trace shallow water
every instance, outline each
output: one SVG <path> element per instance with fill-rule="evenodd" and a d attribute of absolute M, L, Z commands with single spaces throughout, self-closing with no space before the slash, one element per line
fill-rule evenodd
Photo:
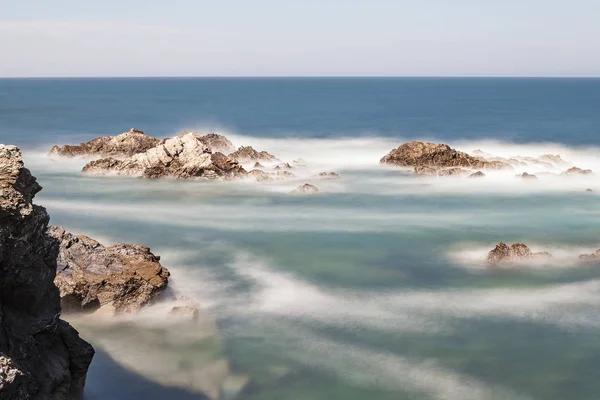
<path fill-rule="evenodd" d="M 578 263 L 577 256 L 600 248 L 600 186 L 597 176 L 541 176 L 536 182 L 513 177 L 517 172 L 540 172 L 538 165 L 490 174 L 484 179 L 414 177 L 409 171 L 378 165 L 378 160 L 395 146 L 419 134 L 313 138 L 248 136 L 227 132 L 235 145 L 252 145 L 290 162 L 302 156 L 307 166 L 295 168 L 298 179 L 266 183 L 153 181 L 113 177 L 90 177 L 79 172 L 86 160 L 56 160 L 39 151 L 58 139 L 53 134 L 23 145 L 27 164 L 44 187 L 36 202 L 46 206 L 54 222 L 109 244 L 119 241 L 149 245 L 172 274 L 169 297 L 138 316 L 119 319 L 71 318 L 72 323 L 104 353 L 92 370 L 86 391 L 89 399 L 109 398 L 132 399 L 149 396 L 148 386 L 171 399 L 202 398 L 199 391 L 226 389 L 223 397 L 246 400 L 281 399 L 597 399 L 600 388 L 596 371 L 600 363 L 600 265 Z M 521 144 L 458 133 L 444 140 L 464 152 L 479 149 L 500 156 L 559 154 L 572 165 L 600 171 L 598 136 L 586 137 L 588 143 L 535 138 Z M 556 257 L 551 263 L 496 270 L 485 268 L 485 255 L 498 241 L 528 243 L 534 251 L 549 251 Z M 172 296 L 183 296 L 203 309 L 203 319 L 198 325 L 174 320 L 168 316 Z M 318 185 L 320 193 L 301 197 L 288 192 L 305 181 Z M 313 176 L 322 171 L 337 171 L 343 179 L 326 181 Z M 483 86 L 476 91 L 509 109 L 500 96 L 487 91 Z M 114 378 L 116 367 L 132 375 L 130 380 Z M 534 119 L 511 122 L 542 128 Z M 548 102 L 559 108 L 564 101 L 551 96 Z M 560 85 L 533 94 L 561 92 Z M 566 166 L 553 166 L 553 172 L 562 172 Z M 483 105 L 476 118 L 486 118 Z M 464 124 L 475 117 L 463 113 Z M 202 379 L 220 383 L 216 389 Z M 299 121 L 308 118 L 298 109 Z M 575 119 L 581 114 L 563 111 Z M 578 126 L 589 123 L 584 115 Z"/>

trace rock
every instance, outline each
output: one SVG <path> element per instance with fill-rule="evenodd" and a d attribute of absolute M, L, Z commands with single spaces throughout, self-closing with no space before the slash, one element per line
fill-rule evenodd
<path fill-rule="evenodd" d="M 277 171 L 281 170 L 281 167 L 280 166 L 276 166 L 272 169 Z"/>
<path fill-rule="evenodd" d="M 73 235 L 60 226 L 50 226 L 48 233 L 59 245 L 58 268 L 55 283 L 59 289 L 63 309 L 72 312 L 92 312 L 101 308 L 111 313 L 134 312 L 151 303 L 167 287 L 169 272 L 159 262 L 159 257 L 150 252 L 149 247 L 120 243 L 107 247 L 84 235 Z"/>
<path fill-rule="evenodd" d="M 587 193 L 591 193 L 594 191 L 592 189 L 588 188 L 584 191 Z"/>
<path fill-rule="evenodd" d="M 526 261 L 544 259 L 552 258 L 551 254 L 547 252 L 532 253 L 532 252 L 525 244 L 517 243 L 509 246 L 502 242 L 500 242 L 494 249 L 490 251 L 487 257 L 487 264 L 494 265 L 511 264 Z"/>
<path fill-rule="evenodd" d="M 417 166 L 415 167 L 414 168 L 414 173 L 415 175 L 428 176 L 437 176 L 438 174 L 438 169 L 426 166 Z"/>
<path fill-rule="evenodd" d="M 583 261 L 591 261 L 600 259 L 600 249 L 599 249 L 594 252 L 596 253 L 588 254 L 583 254 L 579 256 L 579 259 Z"/>
<path fill-rule="evenodd" d="M 54 145 L 49 154 L 67 157 L 84 156 L 117 157 L 129 157 L 135 154 L 144 152 L 162 143 L 164 140 L 145 135 L 143 131 L 132 128 L 131 130 L 116 136 L 107 136 L 96 138 L 90 141 L 73 146 L 69 145 L 65 145 L 61 147 Z"/>
<path fill-rule="evenodd" d="M 306 165 L 306 161 L 304 159 L 300 158 L 299 159 L 293 160 L 292 163 L 297 165 L 298 166 L 304 166 Z"/>
<path fill-rule="evenodd" d="M 560 155 L 557 155 L 545 154 L 541 156 L 540 155 L 539 160 L 549 162 L 553 164 L 560 165 L 564 165 L 569 164 L 564 160 L 562 159 Z"/>
<path fill-rule="evenodd" d="M 469 178 L 482 178 L 486 176 L 483 172 L 479 171 L 476 172 L 469 175 Z"/>
<path fill-rule="evenodd" d="M 243 146 L 236 151 L 229 154 L 229 157 L 241 163 L 256 162 L 256 161 L 263 162 L 277 162 L 281 161 L 274 156 L 265 151 L 257 151 L 250 146 L 245 147 Z"/>
<path fill-rule="evenodd" d="M 229 139 L 222 135 L 212 133 L 197 137 L 198 139 L 211 149 L 212 153 L 216 153 L 219 152 L 224 154 L 228 154 L 233 152 L 237 149 L 235 147 Z"/>
<path fill-rule="evenodd" d="M 264 166 L 258 162 L 256 162 L 253 167 L 254 168 L 264 168 Z"/>
<path fill-rule="evenodd" d="M 516 175 L 516 177 L 519 177 L 525 179 L 529 179 L 536 180 L 539 178 L 536 175 L 527 173 L 528 172 L 525 172 L 520 175 Z"/>
<path fill-rule="evenodd" d="M 419 166 L 428 167 L 462 167 L 476 169 L 482 169 L 487 168 L 491 169 L 512 168 L 510 165 L 500 161 L 487 161 L 484 159 L 471 156 L 469 154 L 455 150 L 444 144 L 427 143 L 414 141 L 406 143 L 393 150 L 381 159 L 379 163 L 401 166 L 415 167 Z"/>
<path fill-rule="evenodd" d="M 170 314 L 171 314 L 178 317 L 183 317 L 187 319 L 190 319 L 194 321 L 197 321 L 199 317 L 199 311 L 197 308 L 189 306 L 176 306 L 171 309 Z"/>
<path fill-rule="evenodd" d="M 438 171 L 438 176 L 460 176 L 468 174 L 470 172 L 461 168 L 450 168 L 448 169 L 443 169 Z"/>
<path fill-rule="evenodd" d="M 445 168 L 447 169 L 439 168 L 434 168 L 426 166 L 417 166 L 414 168 L 414 172 L 416 175 L 427 176 L 461 176 L 469 173 L 470 172 L 461 168 Z"/>
<path fill-rule="evenodd" d="M 328 179 L 340 179 L 341 177 L 338 173 L 334 172 L 322 172 L 318 174 L 317 173 L 317 177 Z"/>
<path fill-rule="evenodd" d="M 573 175 L 577 174 L 586 175 L 591 174 L 594 172 L 593 171 L 589 169 L 584 169 L 586 170 L 577 167 L 573 167 L 567 170 L 568 171 L 563 172 L 563 175 Z"/>
<path fill-rule="evenodd" d="M 126 175 L 147 178 L 159 178 L 168 177 L 180 179 L 230 179 L 244 176 L 248 173 L 234 160 L 221 153 L 214 153 L 192 132 L 187 134 L 169 139 L 162 144 L 143 153 L 137 154 L 125 160 L 119 160 L 112 158 L 102 159 L 90 162 L 83 169 L 84 173 L 105 174 Z"/>
<path fill-rule="evenodd" d="M 262 182 L 271 181 L 274 179 L 273 178 L 270 174 L 260 170 L 256 169 L 249 171 L 247 176 L 254 179 L 258 182 Z"/>
<path fill-rule="evenodd" d="M 305 183 L 304 185 L 300 185 L 291 192 L 296 194 L 303 193 L 316 193 L 319 191 L 317 187 L 311 184 Z"/>
<path fill-rule="evenodd" d="M 288 171 L 276 171 L 278 172 L 274 175 L 277 177 L 282 179 L 286 179 L 295 177 L 296 176 L 292 173 Z"/>
<path fill-rule="evenodd" d="M 55 276 L 58 246 L 55 240 L 46 234 L 49 217 L 45 209 L 32 203 L 32 199 L 41 188 L 29 171 L 24 166 L 18 147 L 0 145 L 0 189 L 2 193 L 0 202 L 0 322 L 0 399 L 22 399 L 63 400 L 79 398 L 83 393 L 87 371 L 95 350 L 80 337 L 77 331 L 60 318 L 61 310 L 59 292 L 53 282 Z"/>

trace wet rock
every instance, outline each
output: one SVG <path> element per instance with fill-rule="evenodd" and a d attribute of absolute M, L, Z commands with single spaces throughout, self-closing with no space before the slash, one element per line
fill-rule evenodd
<path fill-rule="evenodd" d="M 45 233 L 50 218 L 45 209 L 32 203 L 33 198 L 41 189 L 36 180 L 24 166 L 18 147 L 0 145 L 0 256 L 0 369 L 0 398 L 12 400 L 22 399 L 63 400 L 79 398 L 82 394 L 88 367 L 94 355 L 94 349 L 80 337 L 77 331 L 60 318 L 61 310 L 59 292 L 53 282 L 56 271 L 58 248 L 56 241 Z"/>
<path fill-rule="evenodd" d="M 509 246 L 501 241 L 494 249 L 490 251 L 487 257 L 487 263 L 491 265 L 503 265 L 523 262 L 526 261 L 547 259 L 552 257 L 551 253 L 545 252 L 533 253 L 525 244 L 519 243 L 513 244 Z"/>
<path fill-rule="evenodd" d="M 578 175 L 576 174 L 584 175 L 588 175 L 593 173 L 594 172 L 590 169 L 584 169 L 586 170 L 577 167 L 573 167 L 567 170 L 568 171 L 563 172 L 563 175 Z"/>
<path fill-rule="evenodd" d="M 241 163 L 256 162 L 278 162 L 281 161 L 274 156 L 265 151 L 261 151 L 259 152 L 250 146 L 241 146 L 237 151 L 230 153 L 229 157 Z"/>
<path fill-rule="evenodd" d="M 102 159 L 90 162 L 83 168 L 84 172 L 103 175 L 112 174 L 133 176 L 153 179 L 168 177 L 180 179 L 230 179 L 246 176 L 246 172 L 235 160 L 220 153 L 213 153 L 194 133 L 189 133 L 182 136 L 175 137 L 167 140 L 162 144 L 143 153 L 137 154 L 125 160 L 119 160 L 112 158 Z"/>
<path fill-rule="evenodd" d="M 338 173 L 334 172 L 322 172 L 318 174 L 317 173 L 317 177 L 328 179 L 340 179 L 341 177 Z"/>
<path fill-rule="evenodd" d="M 131 130 L 116 136 L 107 136 L 96 138 L 90 141 L 76 145 L 53 146 L 49 154 L 67 157 L 84 156 L 115 157 L 129 157 L 135 154 L 144 152 L 162 143 L 163 140 L 148 136 L 143 131 L 133 128 Z"/>
<path fill-rule="evenodd" d="M 537 180 L 539 178 L 536 175 L 527 173 L 528 172 L 524 172 L 520 175 L 516 175 L 516 177 L 519 177 L 525 179 Z"/>
<path fill-rule="evenodd" d="M 482 171 L 478 171 L 469 175 L 469 178 L 482 178 L 486 176 L 485 173 L 481 172 Z"/>
<path fill-rule="evenodd" d="M 159 263 L 159 257 L 150 252 L 149 247 L 120 243 L 107 247 L 84 235 L 75 236 L 60 226 L 50 226 L 48 233 L 59 245 L 58 268 L 55 283 L 60 291 L 61 303 L 64 310 L 72 312 L 93 312 L 101 309 L 109 313 L 134 312 L 151 303 L 167 287 L 169 272 Z"/>
<path fill-rule="evenodd" d="M 428 143 L 413 141 L 402 145 L 396 149 L 393 150 L 381 159 L 380 163 L 400 166 L 415 167 L 419 166 L 428 167 L 461 167 L 475 169 L 482 169 L 487 168 L 491 169 L 512 168 L 511 166 L 503 162 L 497 161 L 487 161 L 484 159 L 471 156 L 466 153 L 458 151 L 445 144 Z"/>
<path fill-rule="evenodd" d="M 299 194 L 312 193 L 316 193 L 319 191 L 317 187 L 311 184 L 306 183 L 303 185 L 301 185 L 296 188 L 292 191 L 292 193 Z"/>

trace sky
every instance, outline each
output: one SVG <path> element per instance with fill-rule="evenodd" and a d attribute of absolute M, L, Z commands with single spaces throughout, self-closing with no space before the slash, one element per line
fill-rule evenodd
<path fill-rule="evenodd" d="M 93 1 L 71 0 L 0 0 L 0 77 L 189 76 L 594 76 L 600 77 L 600 0 L 255 0 L 111 0 Z"/>

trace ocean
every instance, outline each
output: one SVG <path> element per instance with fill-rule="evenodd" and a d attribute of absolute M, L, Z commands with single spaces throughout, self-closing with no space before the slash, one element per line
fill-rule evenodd
<path fill-rule="evenodd" d="M 126 78 L 118 79 L 0 79 L 0 142 L 21 147 L 27 165 L 43 187 L 35 201 L 49 210 L 52 222 L 110 245 L 119 242 L 147 244 L 172 273 L 169 292 L 162 301 L 137 315 L 112 318 L 65 316 L 99 350 L 88 377 L 86 399 L 232 399 L 249 400 L 410 399 L 479 400 L 484 399 L 597 400 L 600 392 L 596 369 L 600 366 L 600 263 L 580 264 L 577 256 L 600 249 L 600 184 L 596 175 L 569 176 L 540 174 L 546 171 L 558 173 L 572 165 L 600 172 L 600 79 L 430 78 Z M 171 137 L 186 129 L 225 134 L 236 146 L 251 145 L 288 162 L 302 158 L 294 179 L 272 182 L 200 182 L 87 176 L 79 172 L 87 160 L 52 158 L 46 153 L 53 144 L 75 144 L 103 135 L 115 135 L 135 127 L 155 137 Z M 467 152 L 478 150 L 504 157 L 536 157 L 559 153 L 566 165 L 529 164 L 478 179 L 414 176 L 409 170 L 380 165 L 378 160 L 400 144 L 413 140 L 437 141 Z M 492 269 L 485 265 L 486 254 L 500 241 L 525 243 L 535 251 L 550 251 L 552 262 Z M 198 323 L 174 321 L 167 311 L 176 303 L 192 304 L 202 310 Z M 303 182 L 317 185 L 319 194 L 296 197 L 289 192 Z M 317 179 L 316 172 L 339 172 L 340 180 Z M 539 173 L 536 181 L 514 178 L 521 172 Z"/>

